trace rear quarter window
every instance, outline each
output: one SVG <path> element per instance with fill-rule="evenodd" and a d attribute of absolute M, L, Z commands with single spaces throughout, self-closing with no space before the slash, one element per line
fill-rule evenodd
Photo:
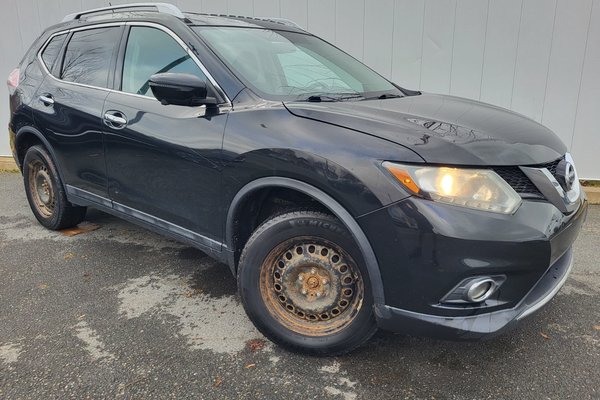
<path fill-rule="evenodd" d="M 51 72 L 56 61 L 58 55 L 61 49 L 67 34 L 65 33 L 53 37 L 48 43 L 41 53 L 41 58 L 47 69 Z"/>
<path fill-rule="evenodd" d="M 108 87 L 108 81 L 109 71 L 114 54 L 120 40 L 122 27 L 106 27 L 74 32 L 66 48 L 60 76 L 62 80 L 99 87 Z"/>

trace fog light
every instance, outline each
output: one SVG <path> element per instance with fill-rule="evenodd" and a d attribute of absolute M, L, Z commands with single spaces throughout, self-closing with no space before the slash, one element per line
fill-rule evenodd
<path fill-rule="evenodd" d="M 495 282 L 491 279 L 485 278 L 481 280 L 472 281 L 468 287 L 466 294 L 466 299 L 470 302 L 480 302 L 484 301 L 492 295 L 495 290 Z"/>
<path fill-rule="evenodd" d="M 443 304 L 445 303 L 460 304 L 479 303 L 483 302 L 491 297 L 503 283 L 506 279 L 506 276 L 502 275 L 497 275 L 493 276 L 482 276 L 466 278 L 462 281 L 443 297 L 439 302 Z"/>

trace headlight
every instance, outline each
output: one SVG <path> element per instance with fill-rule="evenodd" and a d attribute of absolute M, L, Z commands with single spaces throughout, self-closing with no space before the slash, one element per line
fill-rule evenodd
<path fill-rule="evenodd" d="M 521 197 L 499 176 L 493 170 L 464 168 L 436 167 L 398 164 L 390 162 L 384 162 L 383 167 L 391 173 L 402 185 L 415 194 L 425 198 L 444 203 L 476 209 L 507 214 L 514 213 L 521 203 Z"/>

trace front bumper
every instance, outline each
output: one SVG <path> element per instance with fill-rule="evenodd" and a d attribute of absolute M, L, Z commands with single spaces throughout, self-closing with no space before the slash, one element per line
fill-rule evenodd
<path fill-rule="evenodd" d="M 577 211 L 566 216 L 550 203 L 541 201 L 525 201 L 514 215 L 501 215 L 445 205 L 412 197 L 357 219 L 373 245 L 379 264 L 384 288 L 385 304 L 376 304 L 376 316 L 380 327 L 398 332 L 458 339 L 474 339 L 497 334 L 513 326 L 520 320 L 532 314 L 549 301 L 566 281 L 573 261 L 572 246 L 587 215 L 587 201 L 582 193 Z M 441 299 L 460 282 L 466 278 L 502 274 L 506 279 L 494 295 L 482 304 L 442 304 Z"/>
<path fill-rule="evenodd" d="M 485 337 L 492 337 L 511 329 L 522 319 L 533 314 L 551 300 L 565 283 L 573 266 L 573 252 L 571 248 L 553 264 L 526 296 L 515 308 L 470 316 L 460 317 L 445 317 L 412 312 L 389 306 L 376 306 L 376 314 L 380 328 L 411 334 L 461 340 L 473 340 Z"/>

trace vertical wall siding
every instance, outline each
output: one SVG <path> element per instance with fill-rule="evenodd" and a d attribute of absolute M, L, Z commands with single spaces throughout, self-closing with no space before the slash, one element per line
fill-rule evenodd
<path fill-rule="evenodd" d="M 489 2 L 478 0 L 462 0 L 457 3 L 454 31 L 450 85 L 450 94 L 457 96 L 480 99 L 481 89 L 481 79 L 483 71 L 483 63 L 486 40 L 486 34 Z"/>
<path fill-rule="evenodd" d="M 276 16 L 291 19 L 312 32 L 332 42 L 399 84 L 411 88 L 472 98 L 515 110 L 543 123 L 558 134 L 575 156 L 581 177 L 600 179 L 600 164 L 597 160 L 600 138 L 595 118 L 600 111 L 600 0 L 171 0 L 185 11 L 261 16 Z M 0 52 L 0 75 L 6 77 L 42 29 L 61 20 L 64 15 L 78 10 L 109 5 L 106 0 L 5 0 L 0 19 Z M 0 97 L 0 122 L 6 126 L 8 115 L 7 90 L 3 85 Z M 0 154 L 9 154 L 8 140 L 5 135 L 0 135 Z M 112 4 L 134 2 L 129 0 L 113 0 Z"/>
<path fill-rule="evenodd" d="M 594 0 L 590 16 L 586 46 L 576 109 L 576 117 L 574 122 L 574 131 L 570 146 L 573 152 L 578 158 L 578 167 L 581 176 L 600 179 L 600 164 L 598 154 L 600 147 L 600 128 L 596 120 L 600 112 L 600 0 Z"/>
<path fill-rule="evenodd" d="M 507 0 L 503 1 L 491 0 L 489 4 L 485 37 L 485 41 L 480 100 L 503 107 L 510 108 L 513 94 L 513 85 L 520 32 L 522 9 L 524 0 Z"/>
<path fill-rule="evenodd" d="M 581 84 L 582 69 L 586 48 L 586 44 L 592 5 L 592 0 L 569 1 L 559 0 L 557 6 L 554 27 L 554 37 L 551 48 L 541 120 L 544 125 L 551 126 L 564 142 L 570 145 L 572 139 L 574 123 Z M 600 75 L 600 69 L 596 72 Z"/>
<path fill-rule="evenodd" d="M 365 24 L 365 0 L 336 0 L 335 38 L 336 44 L 343 49 L 358 58 L 363 58 L 365 45 L 363 38 L 363 28 Z"/>
<path fill-rule="evenodd" d="M 457 0 L 427 0 L 425 4 L 422 44 L 421 76 L 419 88 L 425 91 L 448 94 L 450 90 L 450 83 L 452 68 L 452 53 L 454 46 L 455 20 L 457 5 Z M 401 69 L 403 66 L 396 66 Z"/>

